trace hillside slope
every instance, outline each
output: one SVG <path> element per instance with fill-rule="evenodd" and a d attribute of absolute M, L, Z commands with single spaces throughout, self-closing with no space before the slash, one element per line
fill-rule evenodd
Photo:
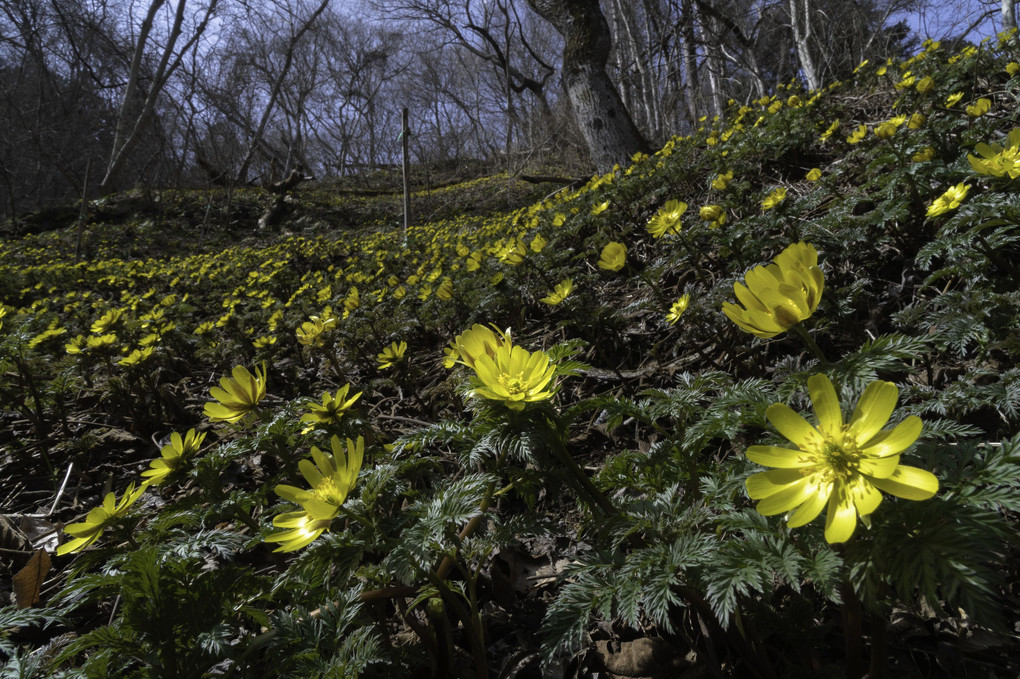
<path fill-rule="evenodd" d="M 862 64 L 853 80 L 810 94 L 795 86 L 751 103 L 619 171 L 532 202 L 543 190 L 495 177 L 429 193 L 432 219 L 402 233 L 392 198 L 351 198 L 317 185 L 296 192 L 294 207 L 277 233 L 254 232 L 261 196 L 162 192 L 145 213 L 97 204 L 75 265 L 76 230 L 65 228 L 0 243 L 0 389 L 5 571 L 21 604 L 0 608 L 0 652 L 26 676 L 670 676 L 1008 676 L 1017 674 L 1016 513 L 1020 508 L 1020 205 L 1019 63 L 1010 38 L 953 53 L 934 43 L 905 63 Z"/>

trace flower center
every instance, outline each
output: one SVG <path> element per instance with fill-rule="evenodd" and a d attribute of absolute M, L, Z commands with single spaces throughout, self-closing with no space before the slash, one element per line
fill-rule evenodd
<path fill-rule="evenodd" d="M 331 476 L 324 476 L 313 492 L 316 498 L 331 505 L 339 507 L 345 501 L 345 495 L 337 485 Z"/>
<path fill-rule="evenodd" d="M 821 452 L 824 459 L 825 465 L 832 480 L 844 480 L 856 473 L 858 469 L 861 456 L 860 452 L 845 431 L 838 441 L 827 437 Z"/>
<path fill-rule="evenodd" d="M 503 373 L 498 378 L 500 383 L 505 389 L 511 398 L 524 396 L 527 392 L 527 382 L 524 378 L 522 373 L 513 374 Z"/>

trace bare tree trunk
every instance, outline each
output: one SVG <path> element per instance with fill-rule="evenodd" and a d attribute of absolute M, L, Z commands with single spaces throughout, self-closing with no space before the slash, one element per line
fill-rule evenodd
<path fill-rule="evenodd" d="M 598 171 L 607 172 L 617 163 L 626 164 L 636 151 L 648 152 L 649 148 L 622 102 L 605 69 L 611 46 L 611 38 L 609 28 L 596 0 L 527 0 L 529 6 L 553 25 L 565 39 L 562 68 L 563 77 L 575 117 Z"/>
<path fill-rule="evenodd" d="M 722 68 L 722 59 L 718 43 L 713 40 L 714 28 L 712 24 L 713 18 L 703 13 L 699 14 L 702 40 L 705 45 L 706 55 L 705 61 L 710 93 L 710 100 L 713 115 L 721 116 L 723 111 L 723 95 L 720 82 L 720 75 Z"/>
<path fill-rule="evenodd" d="M 1005 31 L 1017 28 L 1016 17 L 1016 0 L 1001 0 L 1002 31 Z"/>
<path fill-rule="evenodd" d="M 268 101 L 239 168 L 237 176 L 237 181 L 242 184 L 246 183 L 248 171 L 257 149 L 261 146 L 265 131 L 293 62 L 295 49 L 300 40 L 326 8 L 331 0 L 322 0 L 321 4 L 290 38 L 284 57 L 284 63 L 275 81 Z"/>
<path fill-rule="evenodd" d="M 811 9 L 811 0 L 788 0 L 792 32 L 799 62 L 805 78 L 808 89 L 813 91 L 819 89 L 821 85 L 819 76 L 811 53 L 810 42 L 812 36 Z"/>
<path fill-rule="evenodd" d="M 99 185 L 100 194 L 110 192 L 118 175 L 122 170 L 131 152 L 140 140 L 145 129 L 154 114 L 156 102 L 171 75 L 181 64 L 184 57 L 195 45 L 204 32 L 219 0 L 210 0 L 202 20 L 195 29 L 194 33 L 175 56 L 174 49 L 181 35 L 187 4 L 187 0 L 179 0 L 171 29 L 155 72 L 152 77 L 140 110 L 136 115 L 133 111 L 138 93 L 141 66 L 155 17 L 166 0 L 152 0 L 141 26 L 133 55 L 124 95 L 118 115 L 113 146 L 104 176 Z"/>
<path fill-rule="evenodd" d="M 683 91 L 690 125 L 693 127 L 700 116 L 698 101 L 699 84 L 695 36 L 695 14 L 693 6 L 693 0 L 685 0 L 682 6 L 682 14 L 681 35 L 682 39 L 681 54 L 681 63 L 683 71 Z"/>

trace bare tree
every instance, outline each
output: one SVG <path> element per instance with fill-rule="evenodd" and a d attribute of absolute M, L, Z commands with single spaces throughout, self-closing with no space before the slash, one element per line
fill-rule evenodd
<path fill-rule="evenodd" d="M 616 163 L 626 164 L 635 152 L 649 150 L 647 143 L 635 125 L 605 69 L 611 46 L 611 37 L 608 25 L 597 0 L 527 0 L 529 5 L 540 15 L 552 24 L 564 38 L 562 69 L 563 78 L 576 120 L 584 138 L 595 166 L 601 172 L 609 171 Z"/>
<path fill-rule="evenodd" d="M 181 65 L 186 55 L 195 47 L 215 13 L 219 0 L 211 0 L 194 14 L 198 19 L 179 48 L 177 44 L 184 32 L 187 15 L 187 0 L 178 0 L 169 30 L 159 50 L 158 62 L 151 73 L 143 73 L 143 65 L 157 38 L 152 34 L 155 21 L 166 0 L 151 0 L 134 39 L 134 48 L 114 131 L 114 140 L 104 175 L 99 186 L 100 192 L 109 192 L 153 116 L 158 99 L 170 78 Z"/>

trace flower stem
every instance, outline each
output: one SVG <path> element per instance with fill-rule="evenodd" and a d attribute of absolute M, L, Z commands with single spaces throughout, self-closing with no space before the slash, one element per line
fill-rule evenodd
<path fill-rule="evenodd" d="M 800 322 L 792 327 L 792 328 L 800 337 L 811 352 L 823 363 L 827 363 L 829 362 L 820 348 Z"/>
<path fill-rule="evenodd" d="M 552 447 L 554 453 L 576 482 L 577 489 L 589 499 L 589 504 L 596 504 L 607 515 L 611 516 L 620 513 L 605 494 L 596 486 L 588 475 L 578 466 L 576 462 L 566 449 L 559 437 L 554 437 Z"/>

